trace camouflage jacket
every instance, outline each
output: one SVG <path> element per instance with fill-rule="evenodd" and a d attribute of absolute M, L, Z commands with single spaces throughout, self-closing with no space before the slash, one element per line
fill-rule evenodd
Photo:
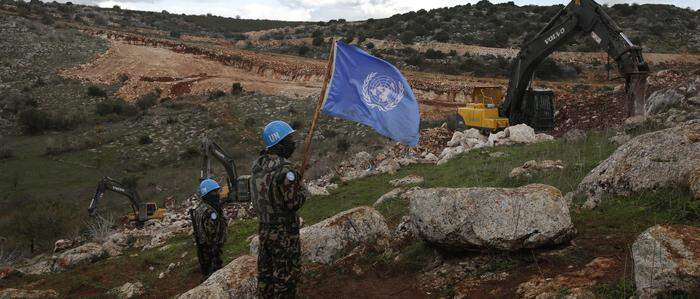
<path fill-rule="evenodd" d="M 193 233 L 196 240 L 200 245 L 206 246 L 223 245 L 226 241 L 227 221 L 223 213 L 217 211 L 210 205 L 204 202 L 200 202 L 199 204 L 191 213 L 193 224 Z"/>
<path fill-rule="evenodd" d="M 251 179 L 252 193 L 252 201 L 257 211 L 260 222 L 264 224 L 274 224 L 293 223 L 298 221 L 296 212 L 303 204 L 308 195 L 306 188 L 300 185 L 300 177 L 298 173 L 294 168 L 293 164 L 286 159 L 273 154 L 263 154 L 253 164 Z"/>

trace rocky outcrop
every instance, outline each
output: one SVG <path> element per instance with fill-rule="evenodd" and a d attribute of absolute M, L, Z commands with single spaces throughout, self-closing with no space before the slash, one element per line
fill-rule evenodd
<path fill-rule="evenodd" d="M 58 293 L 54 290 L 27 290 L 11 288 L 0 289 L 0 299 L 21 298 L 58 298 Z"/>
<path fill-rule="evenodd" d="M 638 136 L 619 147 L 611 156 L 596 167 L 582 180 L 577 189 L 577 193 L 589 196 L 585 206 L 591 208 L 597 206 L 605 195 L 629 196 L 642 191 L 674 186 L 688 186 L 690 174 L 700 168 L 700 120 L 694 120 L 675 127 Z"/>
<path fill-rule="evenodd" d="M 249 255 L 245 255 L 237 258 L 221 269 L 212 274 L 208 279 L 198 286 L 177 297 L 178 299 L 221 298 L 256 298 L 257 284 L 257 258 Z"/>
<path fill-rule="evenodd" d="M 522 166 L 515 168 L 510 172 L 509 177 L 513 178 L 522 176 L 527 177 L 532 177 L 532 175 L 542 171 L 560 170 L 564 168 L 563 162 L 560 160 L 547 160 L 539 161 L 532 160 L 525 162 Z"/>
<path fill-rule="evenodd" d="M 611 272 L 617 263 L 613 260 L 608 258 L 599 257 L 587 264 L 582 269 L 558 275 L 553 278 L 545 278 L 538 275 L 530 280 L 519 285 L 516 291 L 521 298 L 560 298 L 562 290 L 567 290 L 568 296 L 562 298 L 596 298 L 594 288 L 601 279 Z"/>
<path fill-rule="evenodd" d="M 411 185 L 420 184 L 424 182 L 424 178 L 420 176 L 416 175 L 408 175 L 408 176 L 398 179 L 392 180 L 389 182 L 392 186 L 397 187 L 399 187 Z"/>
<path fill-rule="evenodd" d="M 646 102 L 645 109 L 646 115 L 653 115 L 668 111 L 672 108 L 698 108 L 698 96 L 700 96 L 700 76 L 696 76 L 696 77 L 679 86 L 663 89 L 656 91 L 650 95 Z"/>
<path fill-rule="evenodd" d="M 40 260 L 37 262 L 28 266 L 17 269 L 24 274 L 42 274 L 52 272 L 60 272 L 74 267 L 81 264 L 91 263 L 109 256 L 101 245 L 94 243 L 87 243 L 80 246 Z"/>
<path fill-rule="evenodd" d="M 109 293 L 119 298 L 134 298 L 132 297 L 143 295 L 145 291 L 142 283 L 138 281 L 134 282 L 135 283 L 127 282 L 119 287 L 112 289 Z"/>
<path fill-rule="evenodd" d="M 300 230 L 302 263 L 313 263 L 330 264 L 360 244 L 369 243 L 375 243 L 382 247 L 388 243 L 390 233 L 382 214 L 369 207 L 358 207 L 338 214 L 313 225 Z M 252 256 L 258 256 L 259 238 L 255 236 L 251 242 L 250 248 Z"/>
<path fill-rule="evenodd" d="M 700 295 L 700 228 L 682 225 L 664 226 L 658 225 L 648 229 L 639 236 L 632 246 L 632 256 L 634 260 L 635 280 L 638 295 L 642 298 L 655 298 L 660 296 L 683 292 L 690 295 Z"/>
<path fill-rule="evenodd" d="M 560 244 L 569 240 L 575 234 L 568 207 L 559 190 L 554 187 L 540 184 L 532 184 L 517 188 L 440 188 L 415 190 L 406 195 L 410 200 L 410 217 L 420 236 L 428 242 L 450 250 L 481 249 L 487 248 L 505 250 L 516 250 L 524 248 L 532 248 L 552 244 Z"/>

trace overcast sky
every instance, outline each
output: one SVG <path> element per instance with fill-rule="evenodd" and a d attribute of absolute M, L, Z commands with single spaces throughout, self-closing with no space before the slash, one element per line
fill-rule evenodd
<path fill-rule="evenodd" d="M 430 9 L 478 2 L 478 0 L 61 0 L 60 2 L 68 2 L 109 7 L 116 5 L 126 9 L 154 11 L 166 10 L 172 13 L 199 14 L 211 13 L 215 15 L 230 17 L 238 16 L 251 19 L 271 19 L 297 21 L 324 21 L 341 18 L 348 20 L 361 20 L 369 18 L 383 18 L 396 14 L 421 9 Z M 634 3 L 648 3 L 671 4 L 685 8 L 700 9 L 700 0 L 598 0 L 599 4 Z M 539 5 L 566 4 L 569 0 L 513 0 L 518 5 L 534 4 Z M 509 0 L 491 0 L 492 3 L 506 2 Z"/>

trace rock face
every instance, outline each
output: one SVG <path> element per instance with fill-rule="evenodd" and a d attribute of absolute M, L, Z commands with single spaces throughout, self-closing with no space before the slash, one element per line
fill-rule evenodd
<path fill-rule="evenodd" d="M 588 196 L 586 206 L 591 208 L 597 206 L 602 199 L 604 195 L 613 195 L 628 196 L 643 191 L 672 186 L 687 186 L 690 174 L 700 168 L 700 120 L 694 120 L 675 127 L 638 136 L 619 147 L 611 156 L 596 167 L 584 178 L 577 188 L 577 192 Z"/>
<path fill-rule="evenodd" d="M 598 257 L 589 263 L 582 269 L 571 272 L 558 275 L 553 278 L 545 278 L 538 276 L 518 286 L 517 293 L 523 298 L 597 298 L 592 289 L 617 263 L 613 260 L 608 258 Z M 568 297 L 561 297 L 561 290 L 568 290 Z"/>
<path fill-rule="evenodd" d="M 27 290 L 11 288 L 8 288 L 0 290 L 0 298 L 4 299 L 15 298 L 58 298 L 58 293 L 54 290 Z"/>
<path fill-rule="evenodd" d="M 554 160 L 547 160 L 539 161 L 532 160 L 525 162 L 522 166 L 515 168 L 510 172 L 509 176 L 512 178 L 521 176 L 530 177 L 534 174 L 541 171 L 546 171 L 562 169 L 564 168 L 563 162 L 560 160 L 552 161 Z"/>
<path fill-rule="evenodd" d="M 60 272 L 74 267 L 81 264 L 90 263 L 107 257 L 108 255 L 104 248 L 100 245 L 95 243 L 87 243 L 80 246 L 60 253 L 26 267 L 18 269 L 21 272 L 25 274 L 42 274 L 52 272 Z"/>
<path fill-rule="evenodd" d="M 142 283 L 138 281 L 134 282 L 135 283 L 128 282 L 118 288 L 112 289 L 109 293 L 114 295 L 120 298 L 132 298 L 144 294 L 144 287 Z"/>
<path fill-rule="evenodd" d="M 632 254 L 634 262 L 636 288 L 639 296 L 643 298 L 653 298 L 669 294 L 673 292 L 684 292 L 690 295 L 700 295 L 700 228 L 682 225 L 664 226 L 657 225 L 648 229 L 639 236 L 632 246 Z"/>
<path fill-rule="evenodd" d="M 245 255 L 237 258 L 221 269 L 212 274 L 208 279 L 198 286 L 177 297 L 178 299 L 189 298 L 195 299 L 204 298 L 256 298 L 257 286 L 257 258 L 249 255 Z"/>
<path fill-rule="evenodd" d="M 450 250 L 478 249 L 487 248 L 505 250 L 516 250 L 524 248 L 531 248 L 551 244 L 559 244 L 570 240 L 575 231 L 572 224 L 568 207 L 559 190 L 551 186 L 539 184 L 533 184 L 517 188 L 441 188 L 416 190 L 406 195 L 410 200 L 410 217 L 421 237 L 426 241 Z"/>
<path fill-rule="evenodd" d="M 376 243 L 384 247 L 388 242 L 390 233 L 383 216 L 375 210 L 369 207 L 360 207 L 345 211 L 325 220 L 300 230 L 302 263 L 313 263 L 330 264 L 357 246 L 364 243 Z M 259 243 L 257 235 L 251 242 L 250 248 L 252 256 L 257 256 Z"/>

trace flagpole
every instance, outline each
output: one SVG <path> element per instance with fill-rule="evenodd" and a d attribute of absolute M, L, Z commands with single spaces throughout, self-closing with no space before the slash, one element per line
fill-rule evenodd
<path fill-rule="evenodd" d="M 335 38 L 333 38 L 331 44 L 330 54 L 329 55 L 324 80 L 318 102 L 315 109 L 309 131 L 305 139 L 302 163 L 299 176 L 303 178 L 304 173 L 307 169 L 310 156 L 310 151 L 312 138 L 314 133 L 317 121 L 321 111 L 323 102 L 332 73 L 332 69 L 334 56 L 335 46 Z"/>

